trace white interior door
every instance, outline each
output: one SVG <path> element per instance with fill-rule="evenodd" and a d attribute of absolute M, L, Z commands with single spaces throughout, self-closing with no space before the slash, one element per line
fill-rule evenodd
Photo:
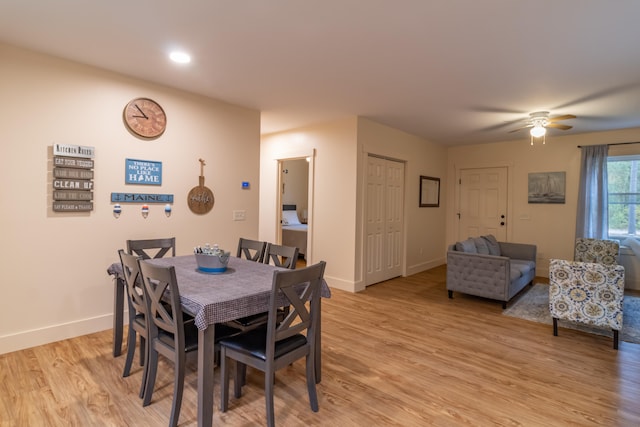
<path fill-rule="evenodd" d="M 372 156 L 369 155 L 367 168 L 366 219 L 365 258 L 365 284 L 369 285 L 402 275 L 403 224 L 404 220 L 403 204 L 404 188 L 404 163 L 393 161 Z"/>
<path fill-rule="evenodd" d="M 459 216 L 458 240 L 463 240 L 469 237 L 476 237 L 492 233 L 500 241 L 506 241 L 507 235 L 507 185 L 508 171 L 506 167 L 497 167 L 495 168 L 462 169 L 459 178 Z"/>

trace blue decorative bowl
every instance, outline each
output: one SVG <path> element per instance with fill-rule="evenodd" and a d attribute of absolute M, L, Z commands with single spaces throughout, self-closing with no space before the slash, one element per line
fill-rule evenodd
<path fill-rule="evenodd" d="M 198 270 L 209 273 L 222 273 L 226 271 L 229 259 L 230 252 L 223 252 L 223 255 L 195 254 Z"/>

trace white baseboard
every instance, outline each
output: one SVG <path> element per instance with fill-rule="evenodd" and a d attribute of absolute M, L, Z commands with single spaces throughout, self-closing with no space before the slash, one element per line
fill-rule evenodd
<path fill-rule="evenodd" d="M 407 270 L 406 275 L 409 276 L 415 274 L 437 267 L 441 265 L 446 264 L 446 258 L 442 257 L 444 258 L 439 258 L 431 260 L 410 266 L 407 266 Z"/>
<path fill-rule="evenodd" d="M 79 336 L 102 331 L 113 327 L 113 314 L 106 314 L 104 315 L 67 323 L 47 326 L 42 328 L 25 331 L 0 337 L 0 354 L 3 354 L 50 343 Z"/>

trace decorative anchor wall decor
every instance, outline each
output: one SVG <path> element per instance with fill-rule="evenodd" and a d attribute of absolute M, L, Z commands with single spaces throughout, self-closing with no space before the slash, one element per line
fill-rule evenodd
<path fill-rule="evenodd" d="M 191 211 L 197 214 L 206 214 L 213 208 L 214 202 L 214 196 L 212 191 L 204 185 L 205 178 L 204 177 L 203 170 L 205 163 L 204 159 L 199 159 L 200 167 L 199 186 L 192 188 L 188 194 L 187 199 L 188 205 Z"/>

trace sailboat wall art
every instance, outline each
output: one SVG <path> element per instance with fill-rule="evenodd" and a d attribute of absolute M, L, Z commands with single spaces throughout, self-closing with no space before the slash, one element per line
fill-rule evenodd
<path fill-rule="evenodd" d="M 565 204 L 566 172 L 545 172 L 543 173 L 528 173 L 528 203 Z"/>

